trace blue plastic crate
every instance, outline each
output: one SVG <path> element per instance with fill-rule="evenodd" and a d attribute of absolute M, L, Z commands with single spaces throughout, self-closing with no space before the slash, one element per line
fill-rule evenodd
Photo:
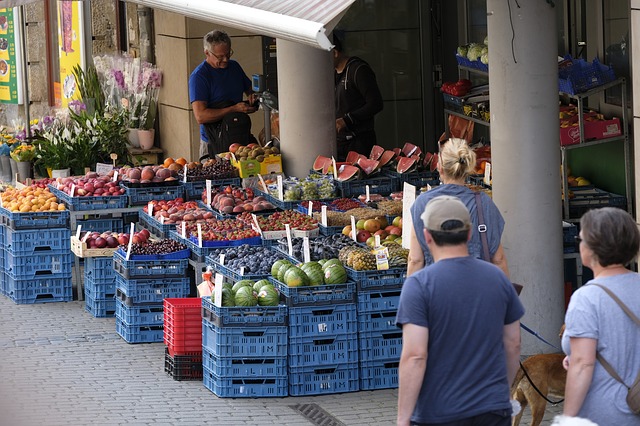
<path fill-rule="evenodd" d="M 189 263 L 188 259 L 164 260 L 128 260 L 117 250 L 113 255 L 113 266 L 117 274 L 127 279 L 133 279 L 144 278 L 148 279 L 169 278 L 179 278 L 187 276 L 187 270 Z"/>
<path fill-rule="evenodd" d="M 20 213 L 12 212 L 4 208 L 0 207 L 0 218 L 5 226 L 11 229 L 32 229 L 69 227 L 70 212 L 66 210 L 60 211 L 36 212 Z"/>
<path fill-rule="evenodd" d="M 129 204 L 134 205 L 146 205 L 149 201 L 172 200 L 179 198 L 183 198 L 184 194 L 184 188 L 181 186 L 163 186 L 157 187 L 136 188 L 126 187 L 126 192 L 129 199 Z"/>
<path fill-rule="evenodd" d="M 157 304 L 139 305 L 127 306 L 121 299 L 116 299 L 116 317 L 127 325 L 144 325 L 148 326 L 159 325 L 164 325 L 164 311 L 162 303 Z"/>
<path fill-rule="evenodd" d="M 287 377 L 251 377 L 247 378 L 237 377 L 218 377 L 204 367 L 203 372 L 203 385 L 218 397 L 242 398 L 243 397 L 252 398 L 275 397 L 283 397 L 287 396 Z"/>
<path fill-rule="evenodd" d="M 399 383 L 398 379 L 399 359 L 393 359 L 390 360 L 360 361 L 360 390 L 372 390 L 381 389 L 398 388 Z"/>
<path fill-rule="evenodd" d="M 85 310 L 89 313 L 94 317 L 99 318 L 111 317 L 115 317 L 116 309 L 116 300 L 112 297 L 108 299 L 105 298 L 101 299 L 95 299 L 87 292 L 85 287 Z"/>
<path fill-rule="evenodd" d="M 92 298 L 97 300 L 108 299 L 113 299 L 115 295 L 116 291 L 115 277 L 113 277 L 111 281 L 102 281 L 96 282 L 91 278 L 85 276 L 84 287 L 85 295 Z"/>
<path fill-rule="evenodd" d="M 163 325 L 126 325 L 121 319 L 116 316 L 115 323 L 117 333 L 128 343 L 159 343 L 163 342 Z"/>
<path fill-rule="evenodd" d="M 394 332 L 399 330 L 396 324 L 397 310 L 393 310 L 369 312 L 358 312 L 358 332 Z"/>
<path fill-rule="evenodd" d="M 3 268 L 0 268 L 0 295 L 7 296 L 8 296 L 7 287 L 7 278 Z M 0 259 L 1 259 L 3 258 L 0 255 Z M 0 260 L 0 261 L 0 264 L 2 261 Z"/>
<path fill-rule="evenodd" d="M 366 179 L 354 180 L 342 182 L 343 181 L 336 181 L 336 186 L 342 197 L 348 198 L 351 197 L 358 197 L 358 196 L 366 193 L 366 186 L 368 185 L 371 194 L 389 195 L 391 193 L 399 190 L 399 182 L 386 175 L 381 175 L 377 177 Z"/>
<path fill-rule="evenodd" d="M 358 333 L 358 326 L 356 306 L 353 302 L 348 304 L 317 306 L 318 307 L 293 307 L 289 308 L 289 337 L 322 337 L 326 335 L 332 335 Z"/>
<path fill-rule="evenodd" d="M 84 273 L 85 281 L 88 279 L 95 283 L 109 283 L 114 284 L 116 272 L 115 272 L 113 264 L 113 258 L 110 256 L 106 257 L 89 257 L 84 259 Z"/>
<path fill-rule="evenodd" d="M 202 353 L 202 365 L 218 377 L 287 377 L 287 360 L 286 356 L 277 357 L 257 358 L 225 357 L 215 356 L 210 349 L 204 347 Z"/>
<path fill-rule="evenodd" d="M 217 327 L 246 327 L 287 326 L 287 317 L 288 308 L 285 306 L 280 306 L 224 307 L 215 306 L 212 302 L 211 297 L 202 297 L 202 318 Z"/>
<path fill-rule="evenodd" d="M 344 228 L 343 226 L 326 226 L 326 227 L 321 224 L 319 224 L 319 226 L 320 234 L 323 235 L 327 236 L 336 234 L 340 234 Z"/>
<path fill-rule="evenodd" d="M 177 231 L 172 230 L 168 233 L 168 237 L 175 240 L 180 242 L 188 247 L 191 252 L 190 258 L 198 262 L 205 262 L 206 256 L 210 254 L 213 250 L 217 250 L 221 247 L 204 247 L 199 247 L 197 242 L 194 242 L 190 239 L 183 238 Z"/>
<path fill-rule="evenodd" d="M 406 268 L 393 268 L 385 270 L 375 270 L 357 271 L 352 268 L 345 266 L 349 278 L 357 283 L 358 291 L 377 289 L 392 289 L 401 288 L 406 278 Z"/>
<path fill-rule="evenodd" d="M 190 291 L 190 278 L 141 279 L 133 280 L 125 279 L 118 275 L 116 278 L 116 298 L 120 299 L 128 306 L 132 306 L 136 304 L 145 304 L 162 303 L 165 298 L 183 298 L 188 296 Z"/>
<path fill-rule="evenodd" d="M 616 207 L 626 209 L 627 207 L 627 200 L 625 196 L 611 193 L 592 186 L 586 186 L 582 187 L 571 187 L 570 189 L 575 196 L 569 200 L 569 212 L 571 218 L 579 218 L 587 211 L 591 209 L 605 207 Z"/>
<path fill-rule="evenodd" d="M 355 302 L 356 292 L 356 283 L 351 281 L 343 284 L 297 287 L 290 287 L 283 283 L 272 277 L 268 277 L 268 280 L 272 282 L 281 295 L 288 306 L 311 306 L 341 304 L 351 303 Z"/>
<path fill-rule="evenodd" d="M 489 70 L 488 68 L 488 64 L 484 64 L 479 60 L 470 61 L 466 56 L 461 56 L 457 54 L 455 55 L 456 59 L 459 65 L 466 66 L 466 67 L 476 69 L 480 71 L 487 72 L 487 74 Z"/>
<path fill-rule="evenodd" d="M 53 229 L 41 229 L 17 230 L 7 229 L 5 233 L 5 249 L 10 253 L 14 255 L 30 255 L 50 252 L 54 250 L 70 250 L 70 240 L 71 234 L 69 229 L 63 228 L 57 228 Z"/>
<path fill-rule="evenodd" d="M 246 279 L 255 281 L 268 278 L 268 274 L 246 274 L 242 275 L 236 270 L 220 264 L 218 256 L 208 255 L 206 258 L 206 264 L 212 266 L 214 270 L 227 277 L 234 281 L 238 281 Z M 281 257 L 285 259 L 285 256 Z"/>
<path fill-rule="evenodd" d="M 68 250 L 52 250 L 45 254 L 23 255 L 14 256 L 10 253 L 6 252 L 4 265 L 5 271 L 10 276 L 16 279 L 34 279 L 40 277 L 62 277 L 71 276 L 73 262 L 72 253 Z"/>
<path fill-rule="evenodd" d="M 140 209 L 139 216 L 139 223 L 145 228 L 158 237 L 163 238 L 169 238 L 169 231 L 175 230 L 177 224 L 173 223 L 169 224 L 164 224 L 159 221 L 145 212 Z"/>
<path fill-rule="evenodd" d="M 321 336 L 315 337 L 289 337 L 288 360 L 288 365 L 294 367 L 316 365 L 325 365 L 329 364 L 358 362 L 358 338 L 356 332 L 349 335 L 345 334 Z"/>
<path fill-rule="evenodd" d="M 126 208 L 128 203 L 128 199 L 126 195 L 100 196 L 86 196 L 82 197 L 78 196 L 73 197 L 66 193 L 56 188 L 52 185 L 48 185 L 50 192 L 54 194 L 69 210 L 76 211 L 98 210 L 122 208 Z"/>
<path fill-rule="evenodd" d="M 563 245 L 570 245 L 575 246 L 576 242 L 576 238 L 578 235 L 578 227 L 574 224 L 563 222 Z"/>
<path fill-rule="evenodd" d="M 79 219 L 76 221 L 76 225 L 82 225 L 82 231 L 87 231 L 103 233 L 104 232 L 127 232 L 129 231 L 124 229 L 124 222 L 122 218 L 106 218 L 102 219 Z"/>
<path fill-rule="evenodd" d="M 184 189 L 185 197 L 188 200 L 193 200 L 198 201 L 202 200 L 202 195 L 206 187 L 206 180 L 183 182 L 181 179 L 180 184 Z M 243 184 L 241 178 L 229 178 L 225 179 L 216 179 L 212 180 L 212 188 L 231 185 L 239 187 Z"/>
<path fill-rule="evenodd" d="M 371 361 L 385 359 L 399 359 L 402 349 L 402 333 L 399 328 L 397 332 L 359 332 L 359 355 L 360 361 Z"/>
<path fill-rule="evenodd" d="M 559 91 L 565 93 L 574 95 L 605 84 L 614 81 L 616 77 L 613 68 L 600 63 L 597 57 L 590 63 L 582 59 L 574 59 L 569 56 L 567 56 L 558 71 L 559 81 Z"/>
<path fill-rule="evenodd" d="M 288 330 L 286 326 L 248 327 L 218 327 L 203 319 L 202 331 L 203 335 L 202 342 L 203 347 L 212 352 L 214 356 L 240 358 L 254 358 L 279 357 L 287 355 L 287 342 Z"/>
<path fill-rule="evenodd" d="M 5 231 L 6 227 L 2 225 L 2 221 L 0 219 L 0 248 L 4 247 L 5 241 Z"/>
<path fill-rule="evenodd" d="M 294 396 L 319 395 L 351 392 L 359 391 L 359 373 L 358 362 L 353 363 L 339 364 L 330 365 L 316 366 L 289 367 L 289 395 Z"/>
<path fill-rule="evenodd" d="M 397 310 L 400 299 L 401 289 L 399 289 L 362 291 L 358 292 L 358 313 L 387 311 L 390 310 Z"/>
<path fill-rule="evenodd" d="M 438 171 L 418 171 L 406 173 L 399 173 L 392 170 L 388 170 L 383 173 L 393 178 L 399 180 L 398 186 L 398 190 L 403 190 L 403 183 L 406 182 L 419 188 L 429 185 L 434 186 L 438 186 L 440 183 Z"/>
<path fill-rule="evenodd" d="M 17 304 L 28 304 L 52 302 L 65 302 L 73 300 L 73 291 L 71 274 L 67 277 L 40 277 L 33 279 L 16 279 L 5 273 L 5 283 L 6 295 Z"/>

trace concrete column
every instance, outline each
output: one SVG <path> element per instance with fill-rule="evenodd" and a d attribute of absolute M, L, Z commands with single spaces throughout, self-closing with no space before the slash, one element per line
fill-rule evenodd
<path fill-rule="evenodd" d="M 633 132 L 630 136 L 632 137 L 634 158 L 633 159 L 635 165 L 640 165 L 640 73 L 635 70 L 640 69 L 640 43 L 631 43 L 631 69 L 637 72 L 632 72 L 631 81 L 626 83 L 632 85 L 633 122 L 631 124 L 633 128 Z M 630 40 L 639 40 L 640 34 L 640 0 L 631 0 L 630 20 L 631 34 Z M 633 178 L 634 180 L 635 193 L 633 197 L 635 201 L 635 206 L 636 217 L 640 216 L 640 173 L 635 173 Z"/>
<path fill-rule="evenodd" d="M 286 40 L 277 39 L 278 83 L 278 97 L 280 120 L 280 140 L 284 172 L 289 176 L 306 177 L 317 155 L 335 156 L 335 113 L 332 57 L 329 52 Z"/>
<path fill-rule="evenodd" d="M 558 332 L 564 319 L 563 264 L 559 127 L 557 60 L 557 36 L 555 10 L 545 1 L 511 2 L 511 13 L 503 0 L 487 0 L 489 49 L 491 132 L 493 171 L 493 199 L 503 214 L 506 224 L 503 242 L 513 282 L 524 284 L 521 298 L 527 310 L 522 322 L 555 345 L 559 346 Z M 557 351 L 523 330 L 522 339 L 522 355 Z"/>

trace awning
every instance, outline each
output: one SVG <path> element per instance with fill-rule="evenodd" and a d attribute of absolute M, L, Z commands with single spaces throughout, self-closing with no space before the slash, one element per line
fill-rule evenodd
<path fill-rule="evenodd" d="M 127 0 L 147 7 L 160 9 L 201 20 L 221 24 L 226 26 L 277 38 L 306 44 L 321 49 L 328 50 L 332 49 L 332 44 L 325 33 L 332 31 L 338 21 L 355 0 L 194 0 Z"/>

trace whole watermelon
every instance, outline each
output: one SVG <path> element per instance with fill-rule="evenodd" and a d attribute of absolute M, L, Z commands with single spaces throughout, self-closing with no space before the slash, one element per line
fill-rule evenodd
<path fill-rule="evenodd" d="M 230 287 L 223 287 L 222 292 L 222 306 L 225 307 L 232 307 L 236 306 L 234 294 Z"/>
<path fill-rule="evenodd" d="M 266 279 L 262 279 L 257 281 L 256 281 L 254 285 L 253 286 L 254 291 L 259 292 L 262 287 L 266 285 L 271 285 L 271 283 Z"/>
<path fill-rule="evenodd" d="M 337 258 L 333 258 L 328 260 L 322 265 L 322 269 L 326 271 L 327 268 L 333 265 L 338 265 L 342 267 L 344 267 L 343 266 L 342 262 L 338 259 Z"/>
<path fill-rule="evenodd" d="M 346 271 L 343 266 L 335 264 L 328 266 L 324 270 L 324 279 L 325 283 L 330 285 L 335 284 L 342 284 L 347 282 L 347 275 Z"/>
<path fill-rule="evenodd" d="M 289 268 L 293 267 L 295 266 L 290 263 L 284 263 L 286 264 L 282 264 L 278 270 L 278 272 L 276 278 L 278 281 L 283 282 L 284 282 L 284 276 L 286 272 Z"/>
<path fill-rule="evenodd" d="M 301 269 L 295 266 L 291 266 L 285 273 L 283 278 L 285 283 L 288 287 L 292 287 L 309 286 L 309 279 L 306 273 Z"/>
<path fill-rule="evenodd" d="M 258 305 L 258 302 L 256 294 L 253 290 L 253 288 L 249 286 L 242 286 L 236 291 L 235 296 L 235 305 L 238 306 L 245 306 L 245 307 Z"/>
<path fill-rule="evenodd" d="M 308 275 L 309 281 L 309 286 L 318 286 L 324 284 L 324 274 L 320 266 L 312 266 L 302 270 Z"/>
<path fill-rule="evenodd" d="M 263 287 L 258 294 L 257 299 L 258 297 L 258 304 L 261 306 L 278 306 L 280 297 L 278 292 L 271 286 L 263 286 Z"/>
<path fill-rule="evenodd" d="M 291 264 L 290 260 L 284 259 L 280 259 L 273 263 L 272 267 L 271 268 L 271 276 L 277 279 L 277 274 L 280 267 L 284 264 Z"/>
<path fill-rule="evenodd" d="M 252 287 L 254 283 L 254 281 L 250 280 L 241 280 L 237 282 L 232 286 L 232 291 L 235 293 L 237 293 L 238 289 L 239 289 L 244 286 Z"/>

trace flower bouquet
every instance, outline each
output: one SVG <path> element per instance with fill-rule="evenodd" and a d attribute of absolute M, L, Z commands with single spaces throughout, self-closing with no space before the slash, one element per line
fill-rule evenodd
<path fill-rule="evenodd" d="M 30 162 L 34 160 L 36 154 L 35 147 L 31 145 L 24 144 L 20 144 L 12 150 L 10 154 L 11 158 L 18 162 Z"/>

